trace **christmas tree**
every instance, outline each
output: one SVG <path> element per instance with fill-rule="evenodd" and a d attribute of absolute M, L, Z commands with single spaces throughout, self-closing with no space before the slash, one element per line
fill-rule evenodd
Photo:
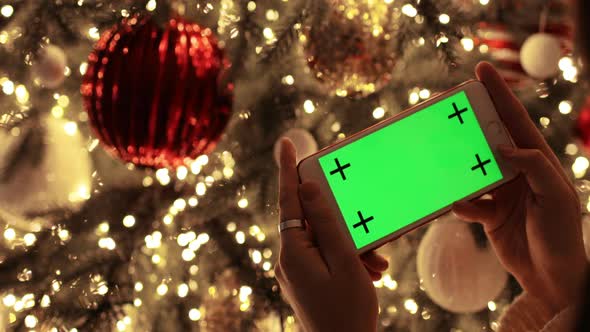
<path fill-rule="evenodd" d="M 583 180 L 590 165 L 584 149 L 589 142 L 590 118 L 572 39 L 572 25 L 566 2 L 535 0 L 510 1 L 496 0 L 255 0 L 186 1 L 160 0 L 13 0 L 0 3 L 0 223 L 0 331 L 298 331 L 298 321 L 282 298 L 272 271 L 278 249 L 276 141 L 285 135 L 295 143 L 302 158 L 473 77 L 473 69 L 478 60 L 492 61 L 521 99 L 573 179 Z M 479 227 L 459 223 L 448 215 L 429 226 L 412 232 L 378 250 L 390 260 L 390 268 L 377 283 L 380 305 L 379 328 L 384 331 L 496 331 L 499 316 L 521 289 L 502 269 Z M 447 247 L 461 238 L 462 247 Z M 412 144 L 412 136 L 402 144 Z"/>

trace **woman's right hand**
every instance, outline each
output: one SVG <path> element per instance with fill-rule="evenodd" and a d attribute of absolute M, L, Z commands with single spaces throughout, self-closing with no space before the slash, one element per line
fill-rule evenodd
<path fill-rule="evenodd" d="M 559 161 L 531 120 L 525 108 L 513 94 L 497 71 L 489 63 L 481 63 L 476 70 L 477 76 L 486 86 L 503 121 L 510 133 L 517 147 L 499 147 L 500 152 L 506 162 L 522 174 L 516 179 L 504 185 L 492 193 L 492 199 L 481 199 L 469 202 L 456 203 L 453 208 L 454 213 L 464 220 L 482 223 L 489 239 L 503 265 L 519 282 L 525 291 L 543 302 L 549 310 L 557 311 L 577 301 L 582 293 L 588 268 L 582 239 L 580 202 L 574 187 L 562 169 Z"/>

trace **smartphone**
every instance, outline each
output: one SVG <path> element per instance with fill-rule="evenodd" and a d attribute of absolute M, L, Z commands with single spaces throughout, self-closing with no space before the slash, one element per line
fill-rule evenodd
<path fill-rule="evenodd" d="M 499 145 L 514 145 L 496 110 L 488 91 L 480 81 L 471 80 L 397 115 L 319 151 L 301 161 L 297 167 L 301 182 L 310 180 L 319 184 L 323 195 L 339 220 L 339 224 L 349 236 L 359 254 L 375 248 L 410 231 L 449 211 L 454 202 L 476 198 L 515 178 L 517 172 L 505 163 L 497 151 Z"/>

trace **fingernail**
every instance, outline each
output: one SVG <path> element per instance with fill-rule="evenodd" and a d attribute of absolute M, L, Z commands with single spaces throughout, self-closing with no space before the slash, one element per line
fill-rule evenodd
<path fill-rule="evenodd" d="M 515 151 L 515 149 L 513 146 L 507 145 L 499 145 L 497 148 L 500 153 L 504 156 L 509 157 L 513 155 Z"/>
<path fill-rule="evenodd" d="M 313 201 L 319 194 L 319 188 L 315 183 L 307 182 L 300 185 L 300 193 L 303 200 L 308 201 Z"/>

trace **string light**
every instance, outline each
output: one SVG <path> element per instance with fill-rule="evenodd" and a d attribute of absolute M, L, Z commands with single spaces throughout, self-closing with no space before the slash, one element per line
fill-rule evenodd
<path fill-rule="evenodd" d="M 493 312 L 494 311 L 496 311 L 497 307 L 495 302 L 493 301 L 489 301 L 487 307 L 488 305 L 488 309 Z"/>
<path fill-rule="evenodd" d="M 0 14 L 5 17 L 8 18 L 12 16 L 14 12 L 14 8 L 10 5 L 3 5 L 0 10 Z"/>
<path fill-rule="evenodd" d="M 404 308 L 409 312 L 412 314 L 416 314 L 419 308 L 418 309 L 418 304 L 412 299 L 406 299 L 404 302 Z"/>
<path fill-rule="evenodd" d="M 7 228 L 4 232 L 4 238 L 9 241 L 13 241 L 16 237 L 16 233 L 14 229 L 10 228 Z"/>
<path fill-rule="evenodd" d="M 314 112 L 315 110 L 315 106 L 311 100 L 305 100 L 303 106 L 306 113 L 310 114 Z"/>
<path fill-rule="evenodd" d="M 378 107 L 374 109 L 372 114 L 375 119 L 379 119 L 383 118 L 385 114 L 385 110 L 382 107 Z"/>
<path fill-rule="evenodd" d="M 188 315 L 190 320 L 194 321 L 198 321 L 201 317 L 201 311 L 195 308 L 191 308 L 193 309 L 190 309 Z"/>
<path fill-rule="evenodd" d="M 154 0 L 149 0 L 146 5 L 146 9 L 149 11 L 153 11 L 155 10 L 157 6 L 157 2 Z"/>
<path fill-rule="evenodd" d="M 136 221 L 134 216 L 132 215 L 128 215 L 123 218 L 122 222 L 125 227 L 130 228 L 134 226 Z"/>

